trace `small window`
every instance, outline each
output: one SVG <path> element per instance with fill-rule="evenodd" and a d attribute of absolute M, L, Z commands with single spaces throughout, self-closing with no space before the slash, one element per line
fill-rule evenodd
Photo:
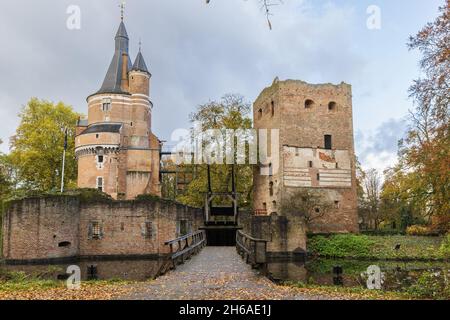
<path fill-rule="evenodd" d="M 340 202 L 338 201 L 334 201 L 335 208 L 338 209 L 340 208 Z"/>
<path fill-rule="evenodd" d="M 91 229 L 92 239 L 100 239 L 101 237 L 101 227 L 99 222 L 92 222 L 91 225 Z"/>
<path fill-rule="evenodd" d="M 103 168 L 104 158 L 104 156 L 102 155 L 98 155 L 97 158 L 97 166 L 99 169 Z"/>
<path fill-rule="evenodd" d="M 58 245 L 58 247 L 70 247 L 71 245 L 71 243 L 67 241 L 63 241 L 65 242 L 60 242 Z"/>
<path fill-rule="evenodd" d="M 317 181 L 320 181 L 320 173 L 317 173 L 317 177 L 316 175 Z"/>
<path fill-rule="evenodd" d="M 99 138 L 99 134 L 96 134 L 96 138 L 98 139 Z"/>
<path fill-rule="evenodd" d="M 272 205 L 274 209 L 277 208 L 277 202 L 276 201 L 272 201 Z"/>
<path fill-rule="evenodd" d="M 269 166 L 269 176 L 273 176 L 273 170 L 272 163 L 270 163 Z"/>
<path fill-rule="evenodd" d="M 125 225 L 122 221 L 121 225 L 120 229 L 121 227 L 121 231 L 124 231 L 125 229 Z"/>
<path fill-rule="evenodd" d="M 271 101 L 271 116 L 273 117 L 275 113 L 275 105 L 274 101 Z"/>
<path fill-rule="evenodd" d="M 153 234 L 153 225 L 151 221 L 147 221 L 145 222 L 144 231 L 144 237 L 147 238 L 152 238 Z"/>
<path fill-rule="evenodd" d="M 270 182 L 269 185 L 269 192 L 270 196 L 273 196 L 274 193 L 273 184 L 274 186 L 273 182 Z"/>
<path fill-rule="evenodd" d="M 314 104 L 315 104 L 313 100 L 308 99 L 308 100 L 305 101 L 305 107 L 306 109 L 310 109 L 313 108 Z"/>
<path fill-rule="evenodd" d="M 308 164 L 309 168 L 313 168 L 313 161 L 308 161 Z"/>
<path fill-rule="evenodd" d="M 103 182 L 103 177 L 97 177 L 97 188 L 99 191 L 103 191 L 104 181 Z"/>
<path fill-rule="evenodd" d="M 336 163 L 336 167 L 334 168 L 339 169 L 339 163 Z"/>
<path fill-rule="evenodd" d="M 102 108 L 103 112 L 106 112 L 110 111 L 111 107 L 111 100 L 110 98 L 106 98 L 102 100 Z"/>
<path fill-rule="evenodd" d="M 333 101 L 329 103 L 328 106 L 328 110 L 331 111 L 336 111 L 337 109 L 337 103 Z"/>
<path fill-rule="evenodd" d="M 267 210 L 267 203 L 264 202 L 263 205 L 263 209 L 266 210 Z"/>
<path fill-rule="evenodd" d="M 320 208 L 317 208 L 316 206 L 315 211 L 316 213 L 320 213 Z"/>
<path fill-rule="evenodd" d="M 258 119 L 261 119 L 263 115 L 263 111 L 264 110 L 260 109 L 258 111 Z"/>
<path fill-rule="evenodd" d="M 325 149 L 330 150 L 332 149 L 332 136 L 330 135 L 325 135 L 324 138 L 324 145 Z"/>

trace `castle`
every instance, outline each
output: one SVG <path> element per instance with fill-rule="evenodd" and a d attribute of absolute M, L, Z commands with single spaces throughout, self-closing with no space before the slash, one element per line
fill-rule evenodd
<path fill-rule="evenodd" d="M 148 69 L 140 48 L 133 65 L 129 53 L 129 38 L 122 18 L 119 28 L 115 37 L 115 51 L 101 89 L 87 98 L 88 108 L 88 115 L 87 120 L 79 120 L 77 127 L 77 134 L 75 140 L 75 153 L 78 163 L 78 188 L 95 188 L 109 194 L 115 199 L 132 199 L 141 194 L 149 194 L 160 195 L 159 172 L 160 161 L 159 156 L 161 145 L 157 137 L 151 132 L 151 120 L 153 105 L 150 99 L 150 82 L 151 74 Z"/>
<path fill-rule="evenodd" d="M 304 255 L 306 248 L 306 233 L 337 233 L 358 232 L 357 207 L 357 191 L 352 116 L 352 99 L 351 86 L 344 83 L 338 85 L 326 84 L 313 85 L 294 80 L 280 81 L 276 79 L 270 87 L 264 89 L 253 105 L 254 128 L 278 131 L 278 150 L 269 150 L 271 163 L 253 167 L 253 212 L 238 209 L 234 191 L 233 225 L 208 225 L 208 209 L 191 208 L 172 201 L 149 197 L 131 201 L 141 194 L 161 195 L 160 176 L 164 171 L 160 169 L 161 143 L 151 130 L 152 103 L 150 99 L 150 74 L 140 48 L 133 64 L 129 54 L 129 39 L 122 18 L 115 40 L 115 52 L 100 90 L 88 97 L 88 118 L 78 121 L 75 140 L 75 152 L 78 162 L 78 187 L 83 188 L 96 188 L 110 195 L 117 201 L 86 198 L 82 195 L 70 195 L 38 197 L 13 201 L 5 214 L 3 221 L 3 257 L 9 262 L 40 261 L 86 257 L 156 256 L 168 253 L 166 242 L 196 230 L 210 228 L 209 241 L 214 245 L 213 238 L 220 238 L 222 244 L 227 230 L 234 241 L 237 228 L 254 237 L 267 240 L 267 252 L 276 257 Z M 318 190 L 333 206 L 332 210 L 306 226 L 301 215 L 283 213 L 280 204 L 301 189 Z M 269 166 L 268 174 L 260 174 L 263 166 Z M 223 208 L 216 208 L 219 216 L 223 216 Z"/>

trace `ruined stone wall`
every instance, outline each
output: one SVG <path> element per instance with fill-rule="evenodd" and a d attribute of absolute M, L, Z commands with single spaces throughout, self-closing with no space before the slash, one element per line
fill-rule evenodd
<path fill-rule="evenodd" d="M 164 242 L 179 237 L 179 222 L 186 219 L 192 227 L 192 231 L 197 230 L 203 223 L 203 210 L 188 207 L 168 201 L 158 200 L 128 201 L 84 201 L 76 196 L 57 196 L 51 197 L 27 199 L 12 202 L 6 213 L 3 223 L 3 257 L 8 260 L 35 260 L 58 259 L 91 256 L 137 256 L 160 255 L 168 252 Z"/>
<path fill-rule="evenodd" d="M 308 227 L 308 231 L 315 233 L 358 232 L 357 209 L 356 176 L 353 131 L 351 86 L 344 83 L 338 85 L 326 84 L 313 85 L 294 80 L 280 81 L 276 79 L 272 85 L 264 90 L 254 103 L 254 125 L 256 129 L 279 129 L 279 153 L 271 155 L 277 158 L 279 166 L 270 177 L 259 173 L 260 168 L 255 168 L 254 181 L 254 208 L 270 215 L 274 213 L 281 214 L 281 205 L 292 193 L 301 188 L 313 188 L 321 191 L 328 200 L 336 207 L 322 218 L 316 220 Z M 331 136 L 331 146 L 325 146 L 325 135 Z"/>

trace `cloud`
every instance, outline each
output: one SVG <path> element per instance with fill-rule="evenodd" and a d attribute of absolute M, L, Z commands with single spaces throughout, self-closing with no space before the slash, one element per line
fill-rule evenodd
<path fill-rule="evenodd" d="M 355 135 L 356 153 L 364 169 L 375 168 L 381 172 L 385 169 L 395 164 L 397 160 L 398 141 L 404 137 L 407 129 L 406 124 L 406 120 L 402 119 L 390 119 L 383 123 L 374 130 L 369 130 L 365 132 L 358 130 Z"/>

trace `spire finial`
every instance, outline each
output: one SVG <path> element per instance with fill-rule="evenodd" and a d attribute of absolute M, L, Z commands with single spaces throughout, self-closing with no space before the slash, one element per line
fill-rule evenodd
<path fill-rule="evenodd" d="M 140 37 L 139 42 L 139 52 L 141 52 L 142 42 Z"/>
<path fill-rule="evenodd" d="M 126 2 L 123 1 L 119 6 L 121 10 L 121 21 L 125 20 L 124 19 L 124 13 Z"/>

